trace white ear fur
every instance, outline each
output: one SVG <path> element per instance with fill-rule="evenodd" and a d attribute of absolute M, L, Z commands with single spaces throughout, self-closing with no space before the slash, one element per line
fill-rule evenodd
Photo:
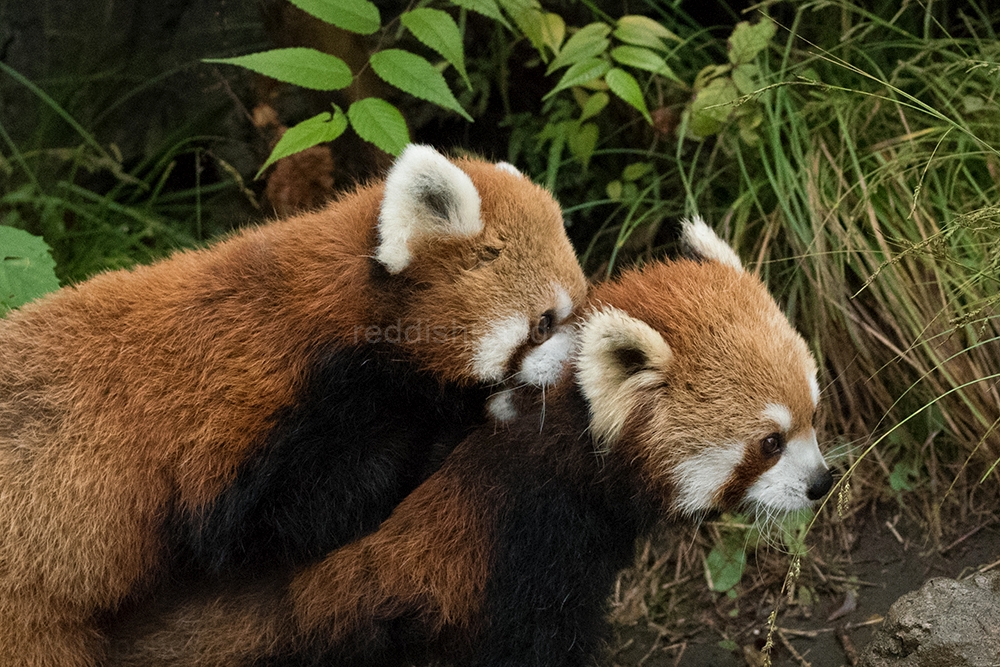
<path fill-rule="evenodd" d="M 411 144 L 403 152 L 393 165 L 386 179 L 378 225 L 379 243 L 374 257 L 391 273 L 398 273 L 406 268 L 412 260 L 409 244 L 412 239 L 423 236 L 473 236 L 482 230 L 479 194 L 468 175 L 430 146 Z"/>
<path fill-rule="evenodd" d="M 691 253 L 704 260 L 714 261 L 729 265 L 741 271 L 743 267 L 741 261 L 732 248 L 717 235 L 703 220 L 699 215 L 691 219 L 682 220 L 682 227 L 681 242 Z"/>
<path fill-rule="evenodd" d="M 495 163 L 495 167 L 499 170 L 504 171 L 523 178 L 527 177 L 512 164 L 504 161 L 502 162 Z"/>
<path fill-rule="evenodd" d="M 638 397 L 637 390 L 646 385 L 662 381 L 663 373 L 673 361 L 672 351 L 660 334 L 647 324 L 612 306 L 591 313 L 581 326 L 581 330 L 576 376 L 579 385 L 590 406 L 591 416 L 590 428 L 601 448 L 607 449 L 616 441 Z"/>

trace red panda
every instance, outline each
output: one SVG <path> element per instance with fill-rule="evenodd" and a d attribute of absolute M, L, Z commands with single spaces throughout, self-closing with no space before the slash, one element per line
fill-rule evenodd
<path fill-rule="evenodd" d="M 618 572 L 631 561 L 635 541 L 664 516 L 676 521 L 741 506 L 764 516 L 805 507 L 828 493 L 833 479 L 817 445 L 813 421 L 819 396 L 814 359 L 759 280 L 743 270 L 735 253 L 700 220 L 685 223 L 682 238 L 698 260 L 679 260 L 625 273 L 616 281 L 595 287 L 578 327 L 573 367 L 544 397 L 517 395 L 518 416 L 498 432 L 491 426 L 475 431 L 450 454 L 443 467 L 407 497 L 377 531 L 330 553 L 325 560 L 300 569 L 287 581 L 258 581 L 218 595 L 202 596 L 119 623 L 109 666 L 368 665 L 454 664 L 467 665 L 591 665 L 606 632 L 605 605 Z"/>
<path fill-rule="evenodd" d="M 316 559 L 378 526 L 402 498 L 430 473 L 434 460 L 485 418 L 488 393 L 513 385 L 545 385 L 556 378 L 572 343 L 566 321 L 587 290 L 555 200 L 508 164 L 446 158 L 427 146 L 410 146 L 395 163 L 383 182 L 361 187 L 325 208 L 243 231 L 207 249 L 183 252 L 153 265 L 100 275 L 9 314 L 0 324 L 0 663 L 6 667 L 88 667 L 102 663 L 108 640 L 102 628 L 115 610 L 169 576 L 256 576 Z M 512 417 L 505 393 L 488 403 L 496 418 Z"/>

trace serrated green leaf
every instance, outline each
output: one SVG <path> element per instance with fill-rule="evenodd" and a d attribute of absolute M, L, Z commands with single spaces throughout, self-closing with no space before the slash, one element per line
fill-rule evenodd
<path fill-rule="evenodd" d="M 755 24 L 743 21 L 737 24 L 728 41 L 729 57 L 730 63 L 739 64 L 750 62 L 769 45 L 776 32 L 776 26 L 772 21 L 765 19 Z"/>
<path fill-rule="evenodd" d="M 605 60 L 597 58 L 591 58 L 574 64 L 566 71 L 561 79 L 553 89 L 542 98 L 544 100 L 560 91 L 573 86 L 584 84 L 604 76 L 610 68 L 610 64 Z"/>
<path fill-rule="evenodd" d="M 0 226 L 0 316 L 11 310 L 59 288 L 59 282 L 55 272 L 55 262 L 51 256 L 49 247 L 44 240 L 20 229 L 7 226 Z"/>
<path fill-rule="evenodd" d="M 546 76 L 562 67 L 573 65 L 586 59 L 593 58 L 607 51 L 610 43 L 606 36 L 612 31 L 609 25 L 602 23 L 592 23 L 582 28 L 571 36 L 561 48 L 556 57 L 546 70 Z"/>
<path fill-rule="evenodd" d="M 641 87 L 633 76 L 624 70 L 617 68 L 612 68 L 606 74 L 604 79 L 613 93 L 642 113 L 648 123 L 652 125 L 652 119 L 644 100 Z"/>
<path fill-rule="evenodd" d="M 605 93 L 599 91 L 588 97 L 582 107 L 581 115 L 578 121 L 582 122 L 596 116 L 606 107 L 609 102 L 609 96 Z"/>
<path fill-rule="evenodd" d="M 404 117 L 395 106 L 379 98 L 370 97 L 352 103 L 347 112 L 351 125 L 357 134 L 363 139 L 375 145 L 382 150 L 395 156 L 399 156 L 410 141 L 408 129 Z"/>
<path fill-rule="evenodd" d="M 493 20 L 498 22 L 506 28 L 511 29 L 510 25 L 503 16 L 498 4 L 495 0 L 451 0 L 453 4 L 465 9 L 476 12 Z"/>
<path fill-rule="evenodd" d="M 387 49 L 373 54 L 370 58 L 370 65 L 377 75 L 388 83 L 413 96 L 433 103 L 443 108 L 455 111 L 472 123 L 473 118 L 464 110 L 454 96 L 443 76 L 433 65 L 421 56 L 399 49 Z"/>
<path fill-rule="evenodd" d="M 206 63 L 237 65 L 280 81 L 315 90 L 337 90 L 347 87 L 352 81 L 352 73 L 348 66 L 338 57 L 305 47 L 293 47 L 273 50 L 229 58 L 205 59 Z"/>
<path fill-rule="evenodd" d="M 628 15 L 620 18 L 615 26 L 614 36 L 621 41 L 630 44 L 661 50 L 667 50 L 662 40 L 682 41 L 678 36 L 651 18 L 639 15 Z"/>
<path fill-rule="evenodd" d="M 690 115 L 688 125 L 688 130 L 694 138 L 704 138 L 718 132 L 733 110 L 732 104 L 739 96 L 739 92 L 730 78 L 726 77 L 712 80 L 707 86 L 698 92 L 689 104 Z"/>
<path fill-rule="evenodd" d="M 611 50 L 610 55 L 616 61 L 624 65 L 656 73 L 660 73 L 669 70 L 664 59 L 651 50 L 646 48 L 634 46 L 620 46 Z"/>
<path fill-rule="evenodd" d="M 381 20 L 379 11 L 375 5 L 368 0 L 290 0 L 291 3 L 304 11 L 321 20 L 348 31 L 364 35 L 369 35 L 379 30 L 381 26 Z"/>
<path fill-rule="evenodd" d="M 463 43 L 460 31 L 453 18 L 447 13 L 441 10 L 430 8 L 418 8 L 400 15 L 400 22 L 421 42 L 438 53 L 455 68 L 471 90 L 471 85 L 465 67 Z"/>
<path fill-rule="evenodd" d="M 589 162 L 595 150 L 599 136 L 599 130 L 597 125 L 593 123 L 585 123 L 569 133 L 568 140 L 568 145 L 572 154 L 580 161 L 585 169 L 589 166 Z"/>
<path fill-rule="evenodd" d="M 543 47 L 545 43 L 542 28 L 543 17 L 544 13 L 539 2 L 535 0 L 499 0 L 500 5 L 511 17 L 518 28 L 529 40 L 537 51 L 544 57 Z"/>
<path fill-rule="evenodd" d="M 278 160 L 312 147 L 321 143 L 332 141 L 341 135 L 347 127 L 347 119 L 342 110 L 334 105 L 334 113 L 324 112 L 303 121 L 287 129 L 276 144 L 270 155 L 255 176 L 257 179 L 272 164 Z"/>

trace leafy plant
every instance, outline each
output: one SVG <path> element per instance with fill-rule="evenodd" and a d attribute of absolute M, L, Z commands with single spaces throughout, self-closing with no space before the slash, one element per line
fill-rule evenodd
<path fill-rule="evenodd" d="M 48 245 L 40 238 L 18 229 L 0 224 L 0 318 L 9 310 L 20 306 L 60 287 L 55 272 L 55 262 L 52 258 Z"/>
<path fill-rule="evenodd" d="M 324 112 L 292 126 L 282 136 L 258 172 L 258 176 L 277 160 L 321 143 L 336 140 L 349 126 L 363 139 L 391 154 L 398 155 L 409 141 L 409 131 L 402 113 L 391 102 L 375 97 L 366 97 L 352 102 L 346 112 L 334 103 L 332 111 Z M 346 89 L 356 76 L 341 58 L 310 48 L 283 48 L 229 58 L 205 59 L 210 63 L 237 65 L 283 82 L 311 89 L 329 91 Z M 372 53 L 367 64 L 384 82 L 408 94 L 458 114 L 470 122 L 472 118 L 458 102 L 440 69 L 423 56 L 401 48 L 385 48 Z M 467 86 L 471 87 L 465 65 L 461 31 L 453 18 L 445 11 L 428 6 L 402 12 L 398 21 L 419 41 L 442 57 L 447 65 L 453 66 Z M 378 8 L 368 0 L 292 0 L 293 4 L 321 21 L 360 35 L 371 35 L 390 26 L 383 26 Z M 492 0 L 467 0 L 456 4 L 502 21 L 499 10 Z"/>

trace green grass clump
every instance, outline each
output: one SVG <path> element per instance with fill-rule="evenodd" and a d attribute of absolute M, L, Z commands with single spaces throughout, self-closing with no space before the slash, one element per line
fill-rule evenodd
<path fill-rule="evenodd" d="M 35 98 L 39 112 L 48 119 L 28 141 L 16 142 L 0 120 L 0 224 L 25 230 L 44 239 L 52 249 L 57 275 L 63 284 L 80 281 L 98 272 L 153 261 L 178 248 L 191 247 L 224 230 L 215 223 L 205 204 L 214 196 L 243 183 L 235 170 L 213 156 L 210 146 L 222 138 L 192 135 L 188 126 L 175 128 L 140 158 L 127 164 L 113 144 L 103 144 L 56 99 L 8 65 L 0 63 L 0 75 L 23 87 Z M 194 175 L 194 184 L 180 186 L 172 182 L 180 164 Z M 210 166 L 225 176 L 204 184 L 200 182 L 200 174 Z"/>
<path fill-rule="evenodd" d="M 864 8 L 851 2 L 779 5 L 780 26 L 770 53 L 758 59 L 758 88 L 735 103 L 729 127 L 706 141 L 682 140 L 665 150 L 661 141 L 641 158 L 655 168 L 652 177 L 639 182 L 629 202 L 619 204 L 599 233 L 614 240 L 610 251 L 596 239 L 587 258 L 593 269 L 614 270 L 607 261 L 658 253 L 662 222 L 686 212 L 702 212 L 735 244 L 740 255 L 768 282 L 821 361 L 828 435 L 847 444 L 842 453 L 852 467 L 862 456 L 878 464 L 851 470 L 876 472 L 855 482 L 855 497 L 872 499 L 898 491 L 927 490 L 923 514 L 940 534 L 938 509 L 951 499 L 976 512 L 996 509 L 966 505 L 980 483 L 996 489 L 1000 456 L 1000 316 L 1000 48 L 985 6 L 967 14 L 939 15 L 920 5 Z"/>

